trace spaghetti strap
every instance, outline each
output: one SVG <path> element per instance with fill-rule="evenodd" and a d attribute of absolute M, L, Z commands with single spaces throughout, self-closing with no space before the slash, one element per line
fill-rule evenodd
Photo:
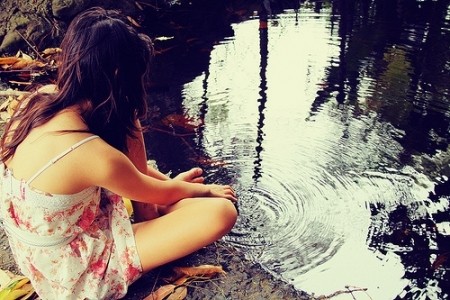
<path fill-rule="evenodd" d="M 32 181 L 33 181 L 42 173 L 48 168 L 54 164 L 59 160 L 72 151 L 89 141 L 99 137 L 100 136 L 94 135 L 86 138 L 78 142 L 52 159 L 40 169 L 26 182 L 28 186 Z"/>

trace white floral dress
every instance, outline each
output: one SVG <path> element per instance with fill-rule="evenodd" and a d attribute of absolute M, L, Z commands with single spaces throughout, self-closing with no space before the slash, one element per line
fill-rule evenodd
<path fill-rule="evenodd" d="M 13 255 L 22 273 L 30 279 L 39 296 L 43 299 L 118 299 L 125 295 L 130 284 L 140 277 L 142 271 L 129 218 L 121 197 L 98 187 L 90 187 L 78 193 L 69 195 L 48 194 L 32 189 L 29 185 L 40 173 L 74 149 L 97 136 L 91 136 L 75 145 L 51 161 L 26 182 L 15 178 L 10 170 L 0 163 L 1 196 L 0 203 L 0 218 L 7 234 Z"/>

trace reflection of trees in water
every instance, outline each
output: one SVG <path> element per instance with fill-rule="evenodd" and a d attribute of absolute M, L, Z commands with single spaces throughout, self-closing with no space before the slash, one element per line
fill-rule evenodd
<path fill-rule="evenodd" d="M 318 92 L 310 110 L 311 115 L 317 114 L 324 103 L 335 97 L 343 110 L 348 106 L 354 106 L 354 114 L 363 113 L 368 109 L 377 112 L 379 117 L 406 132 L 399 141 L 405 150 L 401 158 L 406 164 L 414 153 L 434 154 L 439 149 L 445 150 L 448 146 L 450 122 L 448 117 L 450 101 L 450 40 L 448 14 L 449 0 L 427 1 L 423 2 L 404 0 L 362 0 L 358 1 L 342 0 L 332 2 L 331 31 L 338 27 L 339 45 L 339 55 L 327 71 L 326 85 Z M 395 252 L 400 256 L 405 266 L 406 276 L 412 282 L 405 290 L 405 299 L 415 298 L 422 291 L 431 290 L 435 287 L 444 291 L 450 291 L 450 284 L 447 273 L 450 267 L 450 238 L 437 231 L 436 223 L 448 221 L 448 207 L 446 212 L 431 213 L 421 218 L 413 204 L 407 206 L 399 205 L 388 216 L 387 220 L 380 217 L 375 209 L 372 210 L 375 230 L 380 232 L 371 236 L 370 245 L 381 251 L 390 251 L 389 245 L 395 245 Z M 425 202 L 437 201 L 441 197 L 450 198 L 450 185 L 447 181 L 437 185 L 435 191 Z M 371 81 L 371 92 L 364 95 L 362 83 L 367 76 Z M 379 222 L 388 223 L 378 228 Z M 358 98 L 364 96 L 363 102 Z"/>
<path fill-rule="evenodd" d="M 254 163 L 254 173 L 253 178 L 256 182 L 261 176 L 261 164 L 262 160 L 261 155 L 263 149 L 262 144 L 264 138 L 264 134 L 263 129 L 265 116 L 264 112 L 266 107 L 267 97 L 267 79 L 266 75 L 268 58 L 268 27 L 267 19 L 272 13 L 271 9 L 267 7 L 264 3 L 267 4 L 267 1 L 264 1 L 260 14 L 259 27 L 260 56 L 260 78 L 259 93 L 260 97 L 258 100 L 259 105 L 258 107 L 259 115 L 257 127 L 257 139 L 256 137 L 257 146 L 255 147 L 256 157 Z"/>
<path fill-rule="evenodd" d="M 429 1 L 419 2 L 408 0 L 337 0 L 331 2 L 332 13 L 330 28 L 333 36 L 339 36 L 339 54 L 327 70 L 326 85 L 318 92 L 310 110 L 312 115 L 318 113 L 322 105 L 334 97 L 347 114 L 363 114 L 367 109 L 377 112 L 379 117 L 405 132 L 400 142 L 405 150 L 403 161 L 407 162 L 414 153 L 432 153 L 437 149 L 444 149 L 448 146 L 449 120 L 444 114 L 449 112 L 449 89 L 450 33 L 441 29 L 450 27 L 445 17 L 450 0 Z M 386 223 L 370 241 L 370 246 L 383 251 L 390 244 L 409 249 L 397 252 L 403 261 L 406 271 L 405 277 L 413 282 L 405 292 L 411 294 L 415 287 L 422 288 L 435 279 L 442 290 L 450 290 L 445 268 L 449 268 L 450 257 L 449 238 L 437 232 L 435 223 L 449 220 L 448 213 L 437 213 L 418 218 L 413 205 L 396 207 L 389 215 L 387 220 L 382 218 L 381 222 Z M 263 146 L 263 130 L 267 83 L 265 71 L 267 64 L 267 31 L 260 31 L 260 79 L 259 116 L 256 141 L 254 168 L 254 180 L 261 176 L 261 153 Z M 191 149 L 183 143 L 179 137 L 156 133 L 154 138 L 164 140 L 165 147 L 159 147 L 149 139 L 153 153 L 163 148 L 161 153 L 156 153 L 162 161 L 168 162 L 167 169 L 193 164 L 189 159 L 193 156 Z M 203 83 L 203 101 L 200 108 L 200 118 L 204 117 L 209 109 L 207 103 L 208 75 L 206 71 Z M 450 197 L 449 183 L 442 183 L 436 187 L 436 195 L 432 195 L 425 201 L 435 201 L 435 197 Z M 371 93 L 364 96 L 365 103 L 361 105 L 362 83 L 366 76 L 371 82 Z M 177 96 L 169 95 L 172 104 L 177 101 L 174 109 L 168 111 L 182 113 L 180 92 L 176 91 Z M 202 63 L 188 73 L 197 73 L 199 69 L 207 69 L 209 55 L 202 55 Z M 202 145 L 201 127 L 198 141 L 193 137 L 184 139 L 193 147 Z M 173 73 L 178 72 L 180 64 L 172 62 L 168 64 Z M 373 209 L 373 218 L 376 225 L 377 212 Z M 278 10 L 273 3 L 272 15 Z M 353 119 L 349 117 L 344 119 L 350 123 Z M 164 151 L 177 148 L 179 151 Z M 226 177 L 227 173 L 216 176 Z M 203 150 L 196 148 L 197 154 Z"/>
<path fill-rule="evenodd" d="M 152 85 L 150 92 L 150 104 L 152 112 L 149 131 L 145 134 L 147 150 L 152 159 L 157 160 L 162 171 L 166 172 L 171 171 L 176 173 L 195 166 L 201 166 L 209 158 L 196 146 L 202 143 L 202 140 L 196 140 L 197 135 L 201 139 L 203 127 L 198 127 L 199 135 L 192 132 L 185 132 L 183 128 L 174 128 L 161 123 L 162 119 L 171 114 L 184 115 L 182 92 L 182 85 L 206 71 L 203 86 L 203 92 L 199 118 L 203 119 L 208 110 L 207 101 L 207 93 L 208 67 L 210 60 L 210 52 L 215 41 L 233 35 L 230 23 L 235 13 L 229 6 L 234 4 L 223 1 L 214 2 L 202 0 L 197 1 L 182 1 L 171 9 L 164 10 L 146 9 L 146 18 L 144 25 L 150 36 L 168 36 L 174 38 L 163 42 L 155 41 L 155 47 L 159 52 L 153 60 Z"/>
<path fill-rule="evenodd" d="M 405 267 L 405 273 L 404 277 L 411 280 L 411 284 L 405 288 L 404 293 L 395 299 L 425 299 L 423 295 L 428 295 L 430 299 L 435 299 L 450 290 L 450 281 L 446 271 L 450 268 L 450 237 L 439 232 L 436 227 L 436 222 L 449 219 L 447 213 L 441 212 L 435 213 L 424 218 L 414 218 L 414 208 L 400 205 L 388 214 L 387 228 L 375 228 L 379 231 L 371 237 L 369 246 L 374 248 L 385 254 L 390 251 L 395 253 L 400 256 Z M 377 220 L 377 212 L 373 211 L 373 218 Z M 447 181 L 445 188 L 449 193 L 449 185 Z"/>
<path fill-rule="evenodd" d="M 450 42 L 449 33 L 441 29 L 450 27 L 446 17 L 449 0 L 431 1 L 421 3 L 412 1 L 370 0 L 351 1 L 342 0 L 332 2 L 333 16 L 331 20 L 331 31 L 338 25 L 339 46 L 340 50 L 337 64 L 328 67 L 327 86 L 317 92 L 317 96 L 311 108 L 311 114 L 315 114 L 323 104 L 335 95 L 338 102 L 356 106 L 356 111 L 362 112 L 366 109 L 356 101 L 361 89 L 361 81 L 368 77 L 375 82 L 372 95 L 366 96 L 365 103 L 370 109 L 378 112 L 380 116 L 406 132 L 402 143 L 407 151 L 403 158 L 408 159 L 413 152 L 421 152 L 434 153 L 436 149 L 446 148 L 448 144 L 441 139 L 435 140 L 429 134 L 431 130 L 441 137 L 448 138 L 449 121 L 442 112 L 448 112 L 450 75 L 447 67 L 450 59 Z"/>

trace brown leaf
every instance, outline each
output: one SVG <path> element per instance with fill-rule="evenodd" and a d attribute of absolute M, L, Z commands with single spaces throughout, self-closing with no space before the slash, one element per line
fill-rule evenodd
<path fill-rule="evenodd" d="M 19 70 L 17 69 L 22 69 L 32 64 L 33 63 L 32 59 L 31 61 L 26 59 L 20 58 L 11 66 L 11 69 L 14 69 Z"/>
<path fill-rule="evenodd" d="M 175 281 L 172 283 L 178 286 L 183 284 L 187 282 L 190 278 L 191 277 L 184 275 L 186 276 L 183 276 L 179 278 Z"/>
<path fill-rule="evenodd" d="M 185 286 L 179 286 L 165 299 L 168 300 L 182 300 L 186 298 L 187 294 L 187 287 Z"/>
<path fill-rule="evenodd" d="M 173 284 L 170 284 L 162 286 L 157 290 L 153 292 L 145 298 L 143 299 L 146 300 L 162 300 L 169 295 L 174 292 L 174 291 L 177 286 Z"/>
<path fill-rule="evenodd" d="M 134 26 L 140 28 L 141 26 L 140 24 L 131 17 L 129 16 L 127 16 L 128 21 Z"/>
<path fill-rule="evenodd" d="M 11 65 L 15 63 L 19 60 L 19 58 L 15 56 L 11 57 L 1 57 L 0 60 L 0 65 Z"/>
<path fill-rule="evenodd" d="M 62 52 L 61 48 L 48 48 L 43 51 L 42 52 L 43 55 L 46 56 L 52 55 Z"/>
<path fill-rule="evenodd" d="M 190 267 L 175 267 L 174 270 L 177 275 L 182 276 L 184 275 L 192 277 L 195 276 L 208 277 L 210 278 L 217 274 L 223 274 L 227 273 L 223 270 L 222 266 L 208 265 L 200 265 L 202 266 Z"/>

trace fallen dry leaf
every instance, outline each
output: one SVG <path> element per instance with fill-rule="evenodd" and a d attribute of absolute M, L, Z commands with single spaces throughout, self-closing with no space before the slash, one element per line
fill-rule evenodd
<path fill-rule="evenodd" d="M 131 17 L 129 16 L 127 16 L 128 21 L 134 26 L 140 28 L 141 26 L 140 24 Z"/>
<path fill-rule="evenodd" d="M 143 299 L 146 300 L 162 300 L 173 292 L 177 286 L 173 284 L 170 284 L 162 286 L 155 291 L 153 292 L 145 298 Z"/>
<path fill-rule="evenodd" d="M 165 299 L 167 300 L 182 300 L 186 298 L 187 294 L 187 287 L 185 286 L 177 286 L 174 291 Z"/>
<path fill-rule="evenodd" d="M 159 289 L 152 293 L 143 300 L 182 300 L 186 298 L 187 294 L 187 287 L 185 286 L 177 286 L 173 284 L 170 284 L 162 286 Z"/>
<path fill-rule="evenodd" d="M 11 65 L 15 63 L 19 60 L 19 58 L 15 56 L 11 56 L 13 57 L 1 57 L 0 60 L 0 65 Z"/>
<path fill-rule="evenodd" d="M 11 91 L 11 95 L 9 95 L 5 101 L 0 105 L 0 119 L 4 121 L 8 121 L 11 117 L 19 104 L 21 100 L 23 100 L 28 93 L 24 93 L 14 94 L 15 91 Z M 3 92 L 7 92 L 9 91 L 5 91 Z"/>
<path fill-rule="evenodd" d="M 185 283 L 190 280 L 190 277 L 186 275 L 185 275 L 172 282 L 176 285 L 181 285 Z"/>
<path fill-rule="evenodd" d="M 29 67 L 40 68 L 44 68 L 47 64 L 44 63 L 39 61 L 23 59 L 24 58 L 19 58 L 19 60 L 13 64 L 11 65 L 10 69 L 15 70 L 20 70 Z"/>
<path fill-rule="evenodd" d="M 63 52 L 62 51 L 61 48 L 48 48 L 42 51 L 43 56 L 47 56 L 52 55 L 59 53 Z"/>
<path fill-rule="evenodd" d="M 22 69 L 28 66 L 33 62 L 19 58 L 17 62 L 12 65 L 11 64 L 11 69 L 13 69 L 17 70 Z"/>
<path fill-rule="evenodd" d="M 180 300 L 184 299 L 187 295 L 187 288 L 184 284 L 191 280 L 195 280 L 200 278 L 205 279 L 211 278 L 215 275 L 220 274 L 225 274 L 225 272 L 221 266 L 209 265 L 200 265 L 202 266 L 190 267 L 175 267 L 174 270 L 175 275 L 170 279 L 166 280 L 173 283 L 162 286 L 158 289 L 145 298 L 144 300 Z"/>
<path fill-rule="evenodd" d="M 211 277 L 217 274 L 223 274 L 227 273 L 223 270 L 222 266 L 210 265 L 200 265 L 202 266 L 190 267 L 176 267 L 174 268 L 174 272 L 179 276 L 184 276 L 184 275 L 192 277 L 195 276 Z"/>

